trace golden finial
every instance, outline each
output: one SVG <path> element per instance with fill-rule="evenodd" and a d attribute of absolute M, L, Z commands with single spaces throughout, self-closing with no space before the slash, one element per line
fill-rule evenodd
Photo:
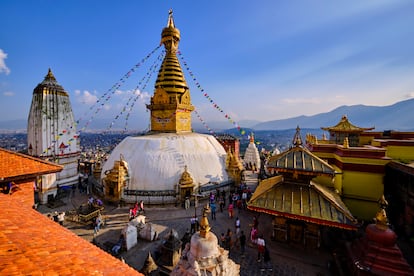
<path fill-rule="evenodd" d="M 208 219 L 207 218 L 207 214 L 210 213 L 210 209 L 208 204 L 206 204 L 203 209 L 203 213 L 202 218 L 200 222 L 200 236 L 204 238 L 205 238 L 207 234 L 210 230 L 211 228 L 209 225 Z"/>
<path fill-rule="evenodd" d="M 380 206 L 380 210 L 377 213 L 375 219 L 374 219 L 376 223 L 376 227 L 380 229 L 384 230 L 388 229 L 388 221 L 386 211 L 385 209 L 387 208 L 388 204 L 387 200 L 385 199 L 384 195 L 382 195 L 378 202 Z"/>
<path fill-rule="evenodd" d="M 299 126 L 297 126 L 295 135 L 294 136 L 293 141 L 293 145 L 297 146 L 301 146 L 302 144 L 302 140 L 300 134 L 300 130 Z"/>

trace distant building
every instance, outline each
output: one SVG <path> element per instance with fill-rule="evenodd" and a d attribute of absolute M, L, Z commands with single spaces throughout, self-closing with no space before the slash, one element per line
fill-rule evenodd
<path fill-rule="evenodd" d="M 68 94 L 61 85 L 59 85 L 50 68 L 43 81 L 37 85 L 33 92 L 33 96 L 27 124 L 27 136 L 28 154 L 37 157 L 59 164 L 63 165 L 64 169 L 55 175 L 53 174 L 41 177 L 38 182 L 39 198 L 41 203 L 46 203 L 56 195 L 58 190 L 67 188 L 78 183 L 78 161 L 80 157 L 80 142 L 78 133 L 76 131 L 76 126 Z"/>

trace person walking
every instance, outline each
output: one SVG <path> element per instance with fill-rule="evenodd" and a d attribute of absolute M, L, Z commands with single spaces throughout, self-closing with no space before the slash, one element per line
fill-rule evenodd
<path fill-rule="evenodd" d="M 95 220 L 94 234 L 95 236 L 98 232 L 99 233 L 102 221 L 101 214 L 99 213 Z"/>
<path fill-rule="evenodd" d="M 263 240 L 263 235 L 260 235 L 258 239 L 257 238 L 257 243 L 258 255 L 257 262 L 261 262 L 261 259 L 264 254 L 265 250 L 265 246 L 266 246 L 264 238 Z"/>
<path fill-rule="evenodd" d="M 215 202 L 211 202 L 210 205 L 211 214 L 212 220 L 216 220 L 216 206 Z"/>
<path fill-rule="evenodd" d="M 233 205 L 231 202 L 228 207 L 228 214 L 229 218 L 233 218 L 233 208 L 234 210 Z"/>
<path fill-rule="evenodd" d="M 190 201 L 189 197 L 186 197 L 185 200 L 185 208 L 186 210 L 189 209 L 190 205 Z"/>

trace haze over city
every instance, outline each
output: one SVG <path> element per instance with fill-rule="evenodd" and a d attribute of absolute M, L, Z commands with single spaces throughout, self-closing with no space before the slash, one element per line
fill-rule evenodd
<path fill-rule="evenodd" d="M 0 22 L 2 29 L 0 44 L 0 120 L 27 119 L 33 90 L 51 68 L 57 80 L 69 94 L 75 117 L 84 121 L 101 118 L 123 121 L 128 113 L 130 128 L 146 128 L 150 117 L 145 106 L 153 92 L 157 70 L 146 79 L 151 66 L 156 64 L 162 48 L 155 50 L 160 44 L 160 33 L 166 22 L 169 8 L 173 10 L 176 27 L 181 31 L 180 59 L 197 113 L 204 121 L 226 121 L 225 114 L 234 121 L 249 120 L 265 121 L 326 112 L 342 105 L 362 104 L 383 106 L 414 97 L 414 59 L 412 53 L 414 42 L 414 3 L 410 1 L 259 1 L 211 1 L 205 2 L 183 1 L 152 1 L 147 3 L 136 1 L 63 1 L 59 2 L 46 0 L 38 2 L 28 1 L 3 1 L 0 5 Z M 116 90 L 110 90 L 115 84 L 121 84 Z M 128 110 L 137 95 L 136 103 Z"/>

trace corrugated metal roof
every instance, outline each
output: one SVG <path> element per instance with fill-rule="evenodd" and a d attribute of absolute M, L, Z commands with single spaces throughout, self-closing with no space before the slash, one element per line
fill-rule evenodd
<path fill-rule="evenodd" d="M 293 147 L 287 151 L 275 156 L 273 156 L 268 160 L 267 165 L 268 171 L 273 169 L 280 172 L 289 172 L 304 173 L 318 175 L 323 174 L 332 175 L 336 174 L 334 168 L 325 161 L 315 155 L 300 145 L 296 145 L 298 146 Z"/>
<path fill-rule="evenodd" d="M 332 189 L 313 182 L 306 184 L 302 184 L 284 181 L 283 176 L 277 176 L 268 179 L 260 183 L 248 204 L 249 209 L 270 214 L 282 216 L 288 218 L 295 219 L 318 224 L 347 229 L 356 229 L 356 221 L 350 212 L 340 198 Z"/>

